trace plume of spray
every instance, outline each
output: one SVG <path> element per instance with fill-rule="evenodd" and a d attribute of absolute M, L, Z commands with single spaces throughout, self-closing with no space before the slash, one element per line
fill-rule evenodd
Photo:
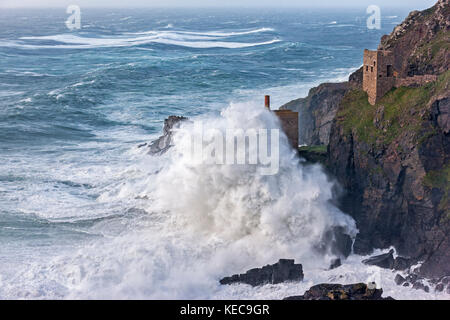
<path fill-rule="evenodd" d="M 203 242 L 219 241 L 228 252 L 233 252 L 232 261 L 242 259 L 248 267 L 255 267 L 257 263 L 272 263 L 281 258 L 295 258 L 303 263 L 323 263 L 316 248 L 323 245 L 324 234 L 336 227 L 341 227 L 353 238 L 357 232 L 353 219 L 339 211 L 331 202 L 333 185 L 319 166 L 303 166 L 288 142 L 285 134 L 280 134 L 279 153 L 279 172 L 272 175 L 262 175 L 260 165 L 228 165 L 205 163 L 193 163 L 190 154 L 192 150 L 189 141 L 191 136 L 184 133 L 202 134 L 195 131 L 192 123 L 186 123 L 174 138 L 174 147 L 164 168 L 158 175 L 155 183 L 157 187 L 154 193 L 156 208 L 170 212 L 173 222 L 184 232 L 190 232 L 201 237 Z M 250 103 L 232 104 L 222 112 L 218 118 L 201 118 L 205 131 L 212 128 L 225 134 L 228 129 L 281 129 L 278 119 L 270 112 L 258 105 Z"/>

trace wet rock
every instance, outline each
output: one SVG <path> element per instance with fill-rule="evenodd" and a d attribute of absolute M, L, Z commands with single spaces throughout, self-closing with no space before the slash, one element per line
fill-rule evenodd
<path fill-rule="evenodd" d="M 450 277 L 444 277 L 439 281 L 442 283 L 445 285 L 446 285 L 450 284 Z"/>
<path fill-rule="evenodd" d="M 369 258 L 370 259 L 363 260 L 363 263 L 369 265 L 374 265 L 379 267 L 388 269 L 392 269 L 394 265 L 394 258 L 393 256 L 394 250 L 390 250 L 389 253 L 383 254 Z"/>
<path fill-rule="evenodd" d="M 295 264 L 295 260 L 280 259 L 279 262 L 273 265 L 269 265 L 259 268 L 252 269 L 243 274 L 237 274 L 230 277 L 226 277 L 220 280 L 220 284 L 225 285 L 236 283 L 244 283 L 253 286 L 257 286 L 267 284 L 275 284 L 290 281 L 302 281 L 304 276 L 301 264 Z"/>
<path fill-rule="evenodd" d="M 383 289 L 370 288 L 366 284 L 360 283 L 357 284 L 344 285 L 338 284 L 320 284 L 312 287 L 302 296 L 294 296 L 283 299 L 285 300 L 394 300 L 390 297 L 382 298 Z"/>
<path fill-rule="evenodd" d="M 393 269 L 398 270 L 405 270 L 409 268 L 412 264 L 412 260 L 408 258 L 400 257 L 398 257 L 394 260 Z"/>
<path fill-rule="evenodd" d="M 440 284 L 437 284 L 435 288 L 435 292 L 443 292 L 444 290 L 444 284 L 442 283 L 438 283 Z"/>
<path fill-rule="evenodd" d="M 408 281 L 412 283 L 414 283 L 419 280 L 419 276 L 415 274 L 409 274 L 406 279 Z"/>
<path fill-rule="evenodd" d="M 356 90 L 349 92 L 342 98 L 331 127 L 329 140 L 327 168 L 345 190 L 339 204 L 340 209 L 353 217 L 359 230 L 353 249 L 356 254 L 367 255 L 375 248 L 395 247 L 398 254 L 410 257 L 414 262 L 424 261 L 418 272 L 428 278 L 450 275 L 450 228 L 448 192 L 445 181 L 438 183 L 440 177 L 444 177 L 449 162 L 450 148 L 448 137 L 450 130 L 450 97 L 448 87 L 448 77 L 441 77 L 442 86 L 432 85 L 421 87 L 428 95 L 423 101 L 409 101 L 407 111 L 399 113 L 397 120 L 386 118 L 387 104 L 384 113 L 379 104 L 369 109 L 370 113 L 361 113 L 372 126 L 370 131 L 362 127 L 358 129 L 357 120 L 350 111 L 352 106 L 361 108 L 368 101 L 363 92 Z M 379 48 L 395 52 L 394 68 L 400 77 L 419 75 L 441 75 L 449 70 L 448 48 L 442 44 L 441 35 L 448 33 L 450 23 L 449 0 L 441 0 L 434 7 L 411 15 L 388 36 L 383 37 Z M 408 128 L 411 123 L 416 123 L 418 130 L 416 135 Z M 401 90 L 393 90 L 392 97 L 400 98 Z M 399 260 L 398 270 L 405 268 L 406 264 Z"/>
<path fill-rule="evenodd" d="M 331 263 L 329 270 L 335 269 L 341 266 L 342 265 L 341 260 L 342 259 L 337 258 L 339 259 L 334 259 Z"/>
<path fill-rule="evenodd" d="M 428 286 L 424 284 L 420 281 L 418 281 L 414 283 L 412 288 L 418 290 L 422 290 L 428 293 L 430 291 Z"/>
<path fill-rule="evenodd" d="M 164 122 L 163 135 L 148 145 L 149 149 L 149 154 L 156 155 L 161 155 L 165 153 L 172 145 L 173 130 L 179 127 L 182 122 L 189 119 L 184 117 L 178 116 L 169 116 L 169 118 L 165 119 Z M 147 146 L 147 143 L 139 146 L 140 147 Z"/>
<path fill-rule="evenodd" d="M 347 258 L 351 254 L 353 241 L 351 237 L 347 234 L 345 229 L 341 227 L 335 227 L 325 233 L 322 239 L 320 247 L 316 248 L 320 251 L 325 252 L 329 251 L 336 256 L 343 258 Z"/>
<path fill-rule="evenodd" d="M 399 274 L 397 274 L 394 280 L 397 285 L 403 285 L 401 284 L 405 283 L 406 279 Z"/>

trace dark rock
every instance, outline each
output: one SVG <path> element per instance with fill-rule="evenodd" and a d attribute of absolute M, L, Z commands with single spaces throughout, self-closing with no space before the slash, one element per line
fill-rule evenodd
<path fill-rule="evenodd" d="M 450 277 L 448 276 L 444 277 L 439 281 L 445 285 L 449 284 L 450 282 Z"/>
<path fill-rule="evenodd" d="M 302 296 L 295 296 L 286 298 L 283 300 L 390 300 L 393 298 L 382 298 L 383 289 L 370 289 L 367 285 L 362 283 L 357 284 L 344 285 L 338 284 L 320 284 L 312 287 Z"/>
<path fill-rule="evenodd" d="M 396 270 L 405 270 L 407 269 L 413 264 L 411 259 L 406 258 L 402 257 L 397 257 L 394 261 L 393 269 Z"/>
<path fill-rule="evenodd" d="M 408 281 L 412 283 L 414 283 L 419 280 L 420 280 L 419 276 L 415 274 L 409 274 L 406 279 Z"/>
<path fill-rule="evenodd" d="M 406 282 L 402 285 L 405 287 L 409 287 L 410 285 L 410 283 L 408 282 Z"/>
<path fill-rule="evenodd" d="M 337 258 L 339 259 L 334 259 L 331 263 L 329 270 L 335 269 L 341 266 L 342 265 L 341 260 L 342 259 Z"/>
<path fill-rule="evenodd" d="M 376 256 L 370 258 L 362 261 L 364 262 L 362 263 L 369 265 L 374 265 L 379 267 L 388 269 L 392 269 L 394 265 L 394 258 L 393 256 L 394 250 L 390 250 L 389 253 Z"/>
<path fill-rule="evenodd" d="M 395 278 L 395 280 L 394 280 L 397 285 L 403 285 L 401 284 L 405 283 L 406 279 L 399 274 L 397 274 Z"/>
<path fill-rule="evenodd" d="M 428 293 L 429 291 L 429 287 L 424 284 L 420 281 L 417 281 L 414 283 L 412 288 L 418 290 L 422 290 Z"/>
<path fill-rule="evenodd" d="M 378 49 L 390 50 L 396 52 L 394 64 L 394 67 L 401 77 L 428 74 L 440 74 L 450 69 L 450 61 L 448 58 L 448 50 L 446 46 L 442 45 L 437 45 L 431 46 L 432 41 L 442 33 L 448 32 L 450 24 L 449 4 L 448 0 L 439 0 L 432 8 L 422 11 L 413 11 L 409 15 L 401 24 L 394 28 L 393 32 L 388 36 L 383 37 Z M 430 52 L 432 47 L 434 52 Z M 416 50 L 420 48 L 423 50 Z"/>
<path fill-rule="evenodd" d="M 347 234 L 344 228 L 340 227 L 335 227 L 325 233 L 322 239 L 321 244 L 317 249 L 322 252 L 326 252 L 330 250 L 332 254 L 339 257 L 346 258 L 351 254 L 353 241 L 351 237 Z"/>
<path fill-rule="evenodd" d="M 339 207 L 355 219 L 359 233 L 352 248 L 356 254 L 368 255 L 376 248 L 387 248 L 394 246 L 398 254 L 409 257 L 410 261 L 400 259 L 394 262 L 394 269 L 405 270 L 417 261 L 424 261 L 418 272 L 429 279 L 450 275 L 450 199 L 445 179 L 450 161 L 450 94 L 448 77 L 441 76 L 439 81 L 417 89 L 407 89 L 421 91 L 424 95 L 421 101 L 412 100 L 402 106 L 400 89 L 392 89 L 390 98 L 398 102 L 397 119 L 389 118 L 387 112 L 393 108 L 382 102 L 375 106 L 368 106 L 366 94 L 360 90 L 349 89 L 342 98 L 339 94 L 335 97 L 341 101 L 332 123 L 329 137 L 327 169 L 346 191 L 340 199 Z M 448 51 L 441 38 L 448 35 L 450 25 L 449 0 L 441 0 L 433 8 L 412 14 L 389 36 L 383 37 L 379 48 L 395 51 L 395 68 L 399 76 L 427 74 L 439 75 L 449 70 Z M 367 124 L 363 129 L 357 117 L 353 117 L 358 107 Z M 317 136 L 317 129 L 310 124 L 310 132 L 304 136 Z M 412 122 L 417 130 L 409 129 Z"/>
<path fill-rule="evenodd" d="M 302 281 L 304 276 L 301 264 L 295 264 L 295 260 L 280 259 L 279 262 L 273 265 L 269 265 L 259 268 L 251 269 L 244 274 L 234 275 L 230 277 L 226 277 L 220 280 L 220 284 L 225 285 L 236 283 L 244 283 L 253 286 L 257 286 L 267 284 L 276 284 L 288 281 Z"/>
<path fill-rule="evenodd" d="M 349 82 L 352 87 L 357 88 L 362 88 L 363 78 L 363 67 L 360 67 L 359 69 L 352 73 L 349 77 Z"/>
<path fill-rule="evenodd" d="M 442 283 L 438 283 L 440 284 L 437 284 L 435 288 L 435 292 L 443 292 L 444 288 L 444 284 Z"/>
<path fill-rule="evenodd" d="M 280 107 L 280 109 L 289 109 L 293 111 L 299 112 L 299 144 L 305 144 L 309 146 L 314 145 L 327 145 L 329 141 L 331 126 L 333 120 L 335 116 L 340 103 L 345 94 L 349 91 L 350 86 L 347 81 L 342 83 L 325 83 L 311 89 L 307 97 L 294 100 Z"/>
<path fill-rule="evenodd" d="M 153 155 L 159 155 L 163 154 L 172 146 L 172 142 L 173 130 L 179 127 L 182 122 L 188 120 L 188 118 L 177 116 L 169 116 L 169 118 L 165 119 L 164 122 L 163 135 L 149 145 L 149 153 Z M 140 146 L 145 146 L 145 144 Z"/>

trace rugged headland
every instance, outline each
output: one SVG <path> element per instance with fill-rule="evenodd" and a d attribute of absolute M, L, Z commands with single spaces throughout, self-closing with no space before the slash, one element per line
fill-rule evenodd
<path fill-rule="evenodd" d="M 450 211 L 449 202 L 450 170 L 449 160 L 450 148 L 449 138 L 450 124 L 449 80 L 450 8 L 448 0 L 439 0 L 433 7 L 424 11 L 414 11 L 389 35 L 382 38 L 378 49 L 393 51 L 395 56 L 394 67 L 400 77 L 410 79 L 415 76 L 433 75 L 438 77 L 436 81 L 426 84 L 404 81 L 403 85 L 392 89 L 375 105 L 369 105 L 367 93 L 362 90 L 362 68 L 351 75 L 348 82 L 323 84 L 310 90 L 308 97 L 292 101 L 280 108 L 299 111 L 300 143 L 315 149 L 327 150 L 324 161 L 328 169 L 337 179 L 345 191 L 340 200 L 341 209 L 354 218 L 360 231 L 354 245 L 354 252 L 360 254 L 370 254 L 373 249 L 394 246 L 399 254 L 406 257 L 409 265 L 423 262 L 418 274 L 432 278 L 437 278 L 450 275 Z"/>

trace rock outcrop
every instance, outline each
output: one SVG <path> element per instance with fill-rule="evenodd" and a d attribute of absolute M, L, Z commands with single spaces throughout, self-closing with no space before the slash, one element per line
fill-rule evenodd
<path fill-rule="evenodd" d="M 394 250 L 390 250 L 389 253 L 378 255 L 362 261 L 364 264 L 371 265 L 379 266 L 379 267 L 388 269 L 392 269 L 394 265 L 394 255 L 393 257 Z"/>
<path fill-rule="evenodd" d="M 280 107 L 280 109 L 289 109 L 293 111 L 299 112 L 299 144 L 314 145 L 327 145 L 329 140 L 331 125 L 341 100 L 350 87 L 347 81 L 342 83 L 325 83 L 311 89 L 307 97 L 294 100 Z"/>
<path fill-rule="evenodd" d="M 400 257 L 394 258 L 394 251 L 392 248 L 388 253 L 374 256 L 362 261 L 365 265 L 374 265 L 382 268 L 396 270 L 405 270 L 409 268 L 414 262 L 413 260 L 404 257 Z"/>
<path fill-rule="evenodd" d="M 434 72 L 438 77 L 438 81 L 414 88 L 403 87 L 392 90 L 374 106 L 368 105 L 366 92 L 352 88 L 346 92 L 340 103 L 331 127 L 327 166 L 348 193 L 341 200 L 341 209 L 354 217 L 360 232 L 354 244 L 354 252 L 367 255 L 375 248 L 387 248 L 394 246 L 399 254 L 410 258 L 397 261 L 397 268 L 404 269 L 417 262 L 423 262 L 419 272 L 422 276 L 435 277 L 450 275 L 450 213 L 449 202 L 450 168 L 449 160 L 450 152 L 450 119 L 448 55 L 448 40 L 442 45 L 442 37 L 448 38 L 449 13 L 448 1 L 439 1 L 433 8 L 412 14 L 390 36 L 384 37 L 380 47 L 394 51 L 400 69 L 409 75 Z M 425 44 L 433 49 L 426 59 L 417 55 Z"/>
<path fill-rule="evenodd" d="M 163 135 L 156 140 L 149 144 L 143 144 L 138 147 L 149 147 L 149 154 L 154 155 L 161 155 L 165 153 L 172 145 L 173 130 L 179 127 L 182 122 L 188 120 L 188 118 L 180 116 L 168 116 L 170 117 L 164 120 Z"/>
<path fill-rule="evenodd" d="M 301 264 L 295 264 L 295 260 L 280 259 L 279 262 L 273 265 L 269 265 L 259 268 L 252 269 L 243 274 L 237 274 L 230 277 L 223 278 L 220 282 L 220 284 L 225 285 L 237 283 L 241 283 L 248 284 L 252 286 L 257 286 L 267 284 L 276 284 L 288 281 L 302 281 L 304 276 L 303 273 L 303 269 Z"/>
<path fill-rule="evenodd" d="M 402 53 L 395 55 L 395 60 L 394 69 L 399 72 L 400 77 L 419 75 L 432 74 L 438 75 L 443 73 L 450 69 L 449 48 L 450 50 L 450 38 L 448 32 L 450 28 L 450 13 L 449 0 L 440 0 L 432 8 L 422 11 L 415 11 L 411 12 L 404 22 L 397 26 L 395 28 L 391 34 L 383 37 L 378 49 L 390 50 L 397 53 Z"/>
<path fill-rule="evenodd" d="M 283 300 L 394 300 L 390 297 L 384 298 L 382 297 L 383 289 L 377 289 L 373 283 L 371 286 L 361 283 L 357 284 L 344 285 L 338 284 L 320 284 L 312 287 L 301 296 L 295 296 L 286 298 Z"/>

